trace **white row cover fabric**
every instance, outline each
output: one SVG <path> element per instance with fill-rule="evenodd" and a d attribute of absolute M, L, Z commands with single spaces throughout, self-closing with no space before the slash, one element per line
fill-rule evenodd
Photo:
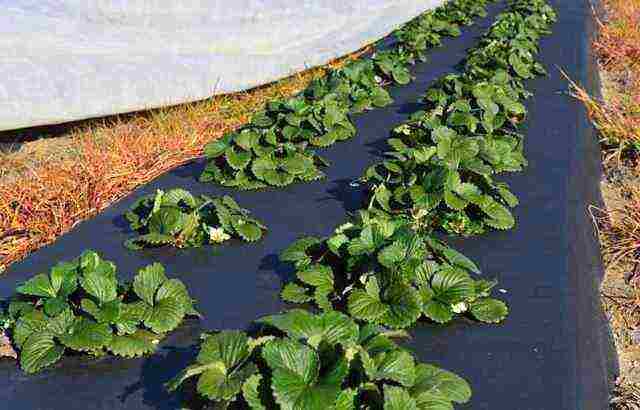
<path fill-rule="evenodd" d="M 326 63 L 383 37 L 402 24 L 426 10 L 441 5 L 444 0 L 111 0 L 0 0 L 0 130 L 5 130 L 65 122 L 172 105 L 204 99 L 213 95 L 244 90 L 274 81 L 303 70 Z"/>

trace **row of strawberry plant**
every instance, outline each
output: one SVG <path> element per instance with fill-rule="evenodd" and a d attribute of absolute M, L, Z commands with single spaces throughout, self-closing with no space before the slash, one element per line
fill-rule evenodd
<path fill-rule="evenodd" d="M 426 214 L 430 220 L 432 229 L 441 229 L 448 233 L 471 235 L 482 233 L 488 228 L 509 229 L 515 225 L 514 217 L 509 209 L 517 205 L 518 200 L 505 183 L 496 181 L 495 175 L 505 172 L 519 171 L 527 164 L 523 152 L 522 136 L 517 131 L 527 112 L 521 100 L 529 96 L 523 85 L 523 81 L 545 73 L 543 66 L 535 60 L 540 37 L 549 32 L 549 26 L 555 19 L 554 11 L 542 0 L 512 0 L 511 12 L 501 15 L 477 48 L 468 55 L 463 74 L 450 74 L 440 79 L 426 94 L 424 111 L 417 112 L 405 123 L 395 128 L 389 143 L 391 149 L 386 160 L 369 168 L 363 178 L 371 184 L 371 206 L 393 214 L 410 212 Z"/>
<path fill-rule="evenodd" d="M 461 25 L 471 24 L 473 17 L 486 15 L 485 6 L 490 0 L 453 0 L 433 11 L 428 11 L 394 32 L 395 44 L 389 49 L 376 51 L 369 57 L 351 61 L 341 68 L 330 71 L 327 76 L 314 81 L 301 95 L 286 99 L 270 102 L 264 110 L 256 113 L 248 124 L 207 145 L 204 152 L 209 161 L 200 179 L 204 182 L 213 181 L 221 185 L 243 189 L 257 189 L 271 186 L 282 187 L 297 181 L 311 181 L 324 177 L 320 167 L 328 165 L 326 161 L 314 153 L 311 147 L 326 147 L 355 135 L 356 131 L 349 114 L 390 104 L 392 100 L 385 87 L 390 84 L 408 84 L 411 79 L 409 68 L 416 60 L 425 60 L 425 50 L 440 45 L 442 36 L 459 36 Z"/>
<path fill-rule="evenodd" d="M 383 329 L 409 327 L 423 315 L 440 324 L 450 321 L 456 314 L 464 314 L 483 322 L 500 322 L 507 314 L 506 304 L 490 297 L 493 282 L 472 279 L 469 272 L 479 272 L 474 263 L 432 235 L 436 226 L 448 230 L 438 208 L 442 203 L 458 212 L 472 204 L 478 207 L 467 212 L 484 212 L 479 227 L 510 228 L 500 201 L 513 203 L 516 199 L 504 185 L 493 182 L 489 175 L 509 170 L 519 170 L 524 164 L 521 137 L 515 134 L 515 126 L 524 119 L 525 110 L 520 100 L 528 95 L 521 82 L 544 70 L 534 59 L 538 41 L 556 18 L 545 0 L 511 0 L 507 9 L 468 57 L 463 74 L 446 76 L 427 93 L 428 111 L 416 113 L 408 124 L 400 126 L 390 144 L 397 150 L 380 166 L 387 170 L 383 176 L 378 166 L 369 169 L 364 177 L 372 183 L 370 206 L 327 238 L 301 238 L 285 250 L 280 259 L 295 264 L 297 281 L 284 287 L 282 298 L 295 303 L 313 302 L 324 313 L 316 314 L 296 309 L 258 321 L 267 327 L 275 327 L 283 334 L 250 341 L 251 350 L 223 340 L 248 337 L 228 331 L 205 337 L 199 358 L 168 385 L 172 390 L 190 377 L 198 377 L 196 390 L 210 400 L 226 405 L 240 399 L 251 408 L 332 409 L 376 408 L 395 409 L 452 409 L 452 403 L 466 402 L 471 394 L 467 382 L 454 375 L 425 364 L 416 365 L 411 355 L 391 344 Z M 373 356 L 364 345 L 354 345 L 358 332 L 346 330 L 355 319 L 354 327 L 374 331 L 382 345 Z M 433 206 L 403 206 L 403 196 L 418 190 L 412 186 L 420 186 L 425 202 L 434 201 Z M 394 186 L 393 173 L 400 174 L 407 186 Z M 403 165 L 412 170 L 422 166 L 417 173 L 405 175 Z M 483 184 L 472 178 L 479 175 Z"/>

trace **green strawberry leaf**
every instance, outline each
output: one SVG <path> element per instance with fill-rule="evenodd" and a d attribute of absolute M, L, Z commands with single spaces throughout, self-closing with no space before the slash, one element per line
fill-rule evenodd
<path fill-rule="evenodd" d="M 52 317 L 57 315 L 69 307 L 68 303 L 65 299 L 56 297 L 57 298 L 50 298 L 45 300 L 43 307 L 44 311 L 47 315 Z"/>
<path fill-rule="evenodd" d="M 117 279 L 115 275 L 115 269 L 112 265 L 110 269 L 103 269 L 84 272 L 80 279 L 80 283 L 83 289 L 89 294 L 93 296 L 101 303 L 105 303 L 114 300 L 117 296 Z"/>
<path fill-rule="evenodd" d="M 283 187 L 290 184 L 295 180 L 295 176 L 286 172 L 283 172 L 275 170 L 264 170 L 263 177 L 264 181 L 271 185 L 279 187 Z"/>
<path fill-rule="evenodd" d="M 348 297 L 348 312 L 355 318 L 370 322 L 378 322 L 384 317 L 388 310 L 388 306 L 383 303 L 380 297 L 380 289 L 377 280 L 374 278 L 370 278 L 365 286 L 365 290 L 359 289 L 354 290 Z"/>
<path fill-rule="evenodd" d="M 107 347 L 112 353 L 122 357 L 130 358 L 135 357 L 139 357 L 154 352 L 160 340 L 160 336 L 145 330 L 139 329 L 130 334 L 122 335 L 114 335 L 111 341 Z"/>
<path fill-rule="evenodd" d="M 508 309 L 505 303 L 499 300 L 488 298 L 483 298 L 471 304 L 470 309 L 470 313 L 479 321 L 487 323 L 499 323 L 503 321 L 508 314 Z"/>
<path fill-rule="evenodd" d="M 287 283 L 284 287 L 281 293 L 282 299 L 288 302 L 295 303 L 305 303 L 310 301 L 314 298 L 307 294 L 307 289 L 297 284 L 293 283 Z"/>
<path fill-rule="evenodd" d="M 431 287 L 434 292 L 436 298 L 446 303 L 453 304 L 467 300 L 475 296 L 475 286 L 474 282 L 465 271 L 451 267 L 445 267 L 433 274 L 431 281 Z"/>
<path fill-rule="evenodd" d="M 386 289 L 383 296 L 383 300 L 387 308 L 381 320 L 383 324 L 393 328 L 404 328 L 410 326 L 418 319 L 422 312 L 422 306 L 420 296 L 417 290 L 411 286 L 397 282 Z"/>
<path fill-rule="evenodd" d="M 266 410 L 266 407 L 262 403 L 260 396 L 260 386 L 262 379 L 262 375 L 258 374 L 255 374 L 246 379 L 246 380 L 242 386 L 242 393 L 243 397 L 249 406 L 253 410 Z"/>
<path fill-rule="evenodd" d="M 469 384 L 463 379 L 453 373 L 428 364 L 419 364 L 415 367 L 416 373 L 416 377 L 414 385 L 410 387 L 411 395 L 416 398 L 419 403 L 427 399 L 432 401 L 436 396 L 460 404 L 468 402 L 472 393 Z"/>
<path fill-rule="evenodd" d="M 315 315 L 305 310 L 298 309 L 294 309 L 278 315 L 268 316 L 258 320 L 258 323 L 263 323 L 274 327 L 288 334 L 291 338 L 307 340 L 307 343 L 313 347 L 317 347 L 322 341 L 332 345 L 339 344 L 345 346 L 349 346 L 357 343 L 358 337 L 358 327 L 352 319 L 342 313 L 334 311 L 326 312 L 319 315 Z"/>
<path fill-rule="evenodd" d="M 355 410 L 356 403 L 355 403 L 358 393 L 358 389 L 348 388 L 342 390 L 339 395 L 334 406 L 334 410 Z"/>
<path fill-rule="evenodd" d="M 406 389 L 397 386 L 385 385 L 384 388 L 384 410 L 418 410 L 417 403 L 410 395 Z"/>
<path fill-rule="evenodd" d="M 38 310 L 31 310 L 19 317 L 13 330 L 13 340 L 16 346 L 20 349 L 22 349 L 24 343 L 29 336 L 36 333 L 41 333 L 45 331 L 47 327 L 47 320 L 44 314 Z"/>
<path fill-rule="evenodd" d="M 167 205 L 160 208 L 152 213 L 148 223 L 148 228 L 151 233 L 155 233 L 163 235 L 174 235 L 184 228 L 186 214 L 185 215 L 178 206 Z"/>
<path fill-rule="evenodd" d="M 76 290 L 78 285 L 77 281 L 78 277 L 77 272 L 78 267 L 76 263 L 60 262 L 51 268 L 50 274 L 52 287 L 56 290 L 57 297 L 65 298 L 72 294 Z"/>
<path fill-rule="evenodd" d="M 156 291 L 167 279 L 164 268 L 160 263 L 155 263 L 142 268 L 134 278 L 133 287 L 135 294 L 149 305 L 153 307 Z"/>
<path fill-rule="evenodd" d="M 230 145 L 231 142 L 236 134 L 232 133 L 228 133 L 224 135 L 224 136 L 209 143 L 204 147 L 204 153 L 207 158 L 215 158 L 220 156 L 224 154 L 226 150 Z"/>
<path fill-rule="evenodd" d="M 321 243 L 321 240 L 315 237 L 305 237 L 299 239 L 295 241 L 287 248 L 281 252 L 280 256 L 280 260 L 284 262 L 297 262 L 308 258 L 307 250 L 320 243 Z"/>
<path fill-rule="evenodd" d="M 57 294 L 57 289 L 54 288 L 51 283 L 48 276 L 45 274 L 38 274 L 21 285 L 16 288 L 16 292 L 26 295 L 46 297 L 54 298 Z"/>
<path fill-rule="evenodd" d="M 349 368 L 343 360 L 338 361 L 334 366 L 323 374 L 321 374 L 320 359 L 317 353 L 311 348 L 293 340 L 273 340 L 265 345 L 262 351 L 262 356 L 272 371 L 272 387 L 276 402 L 283 408 L 317 410 L 323 410 L 330 403 L 335 402 L 341 390 L 341 384 Z"/>
<path fill-rule="evenodd" d="M 241 170 L 247 167 L 251 160 L 251 153 L 246 151 L 237 152 L 232 145 L 231 147 L 227 148 L 225 152 L 225 158 L 230 167 L 236 170 Z"/>
<path fill-rule="evenodd" d="M 177 279 L 171 279 L 165 281 L 160 287 L 156 293 L 155 300 L 159 302 L 166 298 L 171 298 L 177 300 L 182 306 L 182 308 L 186 314 L 198 316 L 198 312 L 193 308 L 193 301 L 190 296 L 186 287 L 183 282 Z"/>
<path fill-rule="evenodd" d="M 212 367 L 203 372 L 198 379 L 197 388 L 199 393 L 212 400 L 227 402 L 234 400 L 241 390 L 244 382 L 255 373 L 256 369 L 254 365 L 249 365 L 242 368 L 231 375 L 226 375 L 221 368 L 216 367 Z"/>
<path fill-rule="evenodd" d="M 82 318 L 78 318 L 72 326 L 67 334 L 59 335 L 58 338 L 63 345 L 71 349 L 78 351 L 96 351 L 101 349 L 110 343 L 112 338 L 112 331 L 108 324 L 100 324 L 89 319 Z"/>
<path fill-rule="evenodd" d="M 396 241 L 381 250 L 378 254 L 378 260 L 380 264 L 389 269 L 393 269 L 397 267 L 399 263 L 405 259 L 407 250 L 405 246 L 401 242 Z"/>
<path fill-rule="evenodd" d="M 121 305 L 120 314 L 116 326 L 119 335 L 135 333 L 138 329 L 139 324 L 149 317 L 152 308 L 144 300 L 132 303 L 124 303 Z"/>
<path fill-rule="evenodd" d="M 204 341 L 201 350 L 196 359 L 197 363 L 186 368 L 166 385 L 169 391 L 173 391 L 187 379 L 199 375 L 197 389 L 199 393 L 212 400 L 221 401 L 231 401 L 239 394 L 245 381 L 256 372 L 256 367 L 252 364 L 241 366 L 251 354 L 255 348 L 270 339 L 251 339 L 241 332 L 237 331 L 224 331 L 213 335 L 207 336 Z"/>
<path fill-rule="evenodd" d="M 360 352 L 363 366 L 367 375 L 371 380 L 378 381 L 391 380 L 404 386 L 409 387 L 413 385 L 416 378 L 415 363 L 413 356 L 407 352 L 402 350 L 393 350 L 379 353 L 372 357 L 365 351 Z"/>
<path fill-rule="evenodd" d="M 447 323 L 453 319 L 453 312 L 450 306 L 440 301 L 436 300 L 429 300 L 422 306 L 422 310 L 425 316 L 437 323 Z"/>
<path fill-rule="evenodd" d="M 165 297 L 155 302 L 148 317 L 144 320 L 144 324 L 156 333 L 165 333 L 174 330 L 182 321 L 186 313 L 185 310 L 183 301 L 179 300 L 174 297 Z"/>
<path fill-rule="evenodd" d="M 65 350 L 64 346 L 57 344 L 53 338 L 53 334 L 46 332 L 34 333 L 28 337 L 20 351 L 20 360 L 21 368 L 27 373 L 35 373 L 51 365 L 59 360 L 62 356 Z"/>
<path fill-rule="evenodd" d="M 250 221 L 245 220 L 241 219 L 234 219 L 232 222 L 234 228 L 239 235 L 246 241 L 250 242 L 254 242 L 258 240 L 262 237 L 262 231 L 260 227 L 256 224 Z"/>

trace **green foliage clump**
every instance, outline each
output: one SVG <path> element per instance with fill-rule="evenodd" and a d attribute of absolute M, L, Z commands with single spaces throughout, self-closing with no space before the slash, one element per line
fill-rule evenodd
<path fill-rule="evenodd" d="M 354 318 L 392 328 L 407 328 L 423 316 L 437 323 L 451 322 L 455 315 L 462 314 L 483 322 L 498 323 L 506 317 L 508 310 L 503 302 L 489 297 L 495 282 L 473 279 L 469 273 L 479 273 L 477 266 L 469 259 L 433 236 L 425 234 L 421 220 L 417 218 L 390 217 L 380 212 L 359 211 L 357 219 L 338 228 L 332 236 L 322 239 L 309 237 L 298 240 L 282 252 L 281 260 L 294 263 L 296 270 L 296 280 L 286 285 L 282 292 L 283 300 L 295 303 L 313 302 L 322 310 L 345 309 Z"/>
<path fill-rule="evenodd" d="M 499 15 L 495 23 L 466 60 L 463 73 L 446 75 L 435 83 L 426 93 L 424 110 L 414 113 L 408 121 L 394 129 L 392 138 L 388 141 L 391 148 L 385 160 L 372 166 L 365 172 L 364 179 L 371 184 L 371 206 L 391 213 L 420 212 L 427 214 L 433 228 L 456 234 L 469 235 L 479 234 L 490 228 L 505 230 L 514 227 L 515 221 L 510 209 L 518 205 L 518 200 L 505 183 L 496 181 L 495 174 L 519 171 L 527 164 L 523 154 L 522 136 L 517 133 L 517 127 L 525 118 L 526 110 L 521 100 L 529 96 L 522 81 L 546 73 L 541 64 L 535 61 L 540 37 L 548 32 L 549 27 L 555 19 L 555 14 L 544 0 L 520 0 L 511 2 L 509 10 Z"/>
<path fill-rule="evenodd" d="M 21 366 L 26 373 L 34 373 L 57 362 L 66 351 L 82 352 L 97 356 L 109 353 L 124 357 L 140 356 L 154 351 L 164 334 L 176 328 L 187 315 L 198 315 L 186 287 L 179 279 L 167 279 L 162 265 L 156 263 L 141 269 L 132 283 L 119 283 L 116 274 L 116 266 L 111 262 L 102 259 L 95 251 L 85 251 L 81 256 L 70 262 L 63 262 L 52 267 L 49 274 L 39 274 L 17 287 L 15 296 L 10 302 L 1 322 L 18 352 Z"/>
<path fill-rule="evenodd" d="M 183 189 L 177 188 L 165 192 L 159 189 L 155 195 L 151 195 L 140 198 L 125 215 L 132 229 L 137 231 L 140 235 L 125 242 L 125 246 L 131 249 L 140 249 L 146 246 L 160 246 L 169 244 L 178 247 L 197 247 L 207 244 L 217 244 L 235 237 L 251 242 L 259 240 L 267 228 L 260 221 L 251 217 L 249 211 L 240 207 L 231 197 L 213 198 L 205 195 L 195 196 Z"/>
<path fill-rule="evenodd" d="M 390 332 L 375 325 L 359 325 L 350 317 L 335 311 L 313 314 L 303 310 L 291 310 L 285 313 L 262 318 L 257 322 L 263 325 L 260 337 L 251 337 L 240 331 L 227 331 L 205 335 L 196 363 L 186 368 L 167 385 L 170 390 L 175 390 L 187 379 L 197 377 L 196 392 L 226 409 L 232 402 L 253 409 L 347 410 L 364 408 L 405 409 L 452 409 L 452 403 L 466 403 L 472 392 L 466 381 L 452 373 L 432 365 L 418 362 L 411 353 L 397 345 L 392 338 L 405 335 L 400 332 Z"/>
<path fill-rule="evenodd" d="M 205 147 L 205 154 L 209 161 L 200 179 L 202 182 L 214 181 L 224 186 L 246 189 L 256 189 L 271 186 L 282 187 L 290 184 L 296 180 L 311 181 L 324 177 L 319 167 L 326 163 L 306 148 L 310 144 L 316 146 L 327 146 L 338 140 L 347 139 L 354 135 L 355 129 L 347 117 L 347 110 L 339 104 L 334 95 L 326 95 L 314 105 L 301 96 L 284 101 L 277 101 L 269 103 L 266 110 L 255 115 L 249 124 L 212 142 Z"/>
<path fill-rule="evenodd" d="M 487 1 L 455 0 L 436 10 L 425 13 L 395 32 L 396 44 L 389 49 L 376 51 L 369 57 L 348 62 L 345 66 L 330 71 L 327 76 L 312 82 L 306 90 L 297 96 L 269 103 L 265 110 L 256 113 L 248 124 L 207 145 L 204 152 L 209 161 L 199 180 L 205 182 L 215 182 L 221 185 L 243 189 L 257 189 L 269 187 L 282 187 L 297 181 L 314 181 L 324 176 L 320 168 L 329 164 L 313 152 L 312 148 L 322 148 L 353 137 L 357 131 L 348 115 L 369 109 L 387 106 L 393 101 L 384 87 L 390 83 L 407 84 L 412 80 L 408 67 L 417 60 L 424 60 L 426 49 L 439 45 L 443 36 L 459 36 L 459 25 L 470 24 L 473 17 L 483 14 Z"/>

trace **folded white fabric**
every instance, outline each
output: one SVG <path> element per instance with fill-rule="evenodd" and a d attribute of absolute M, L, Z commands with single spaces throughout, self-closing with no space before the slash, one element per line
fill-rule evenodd
<path fill-rule="evenodd" d="M 346 54 L 383 37 L 400 25 L 426 10 L 442 4 L 444 0 L 99 0 L 0 0 L 0 131 L 56 123 L 172 105 L 206 98 L 216 94 L 240 91 L 271 82 Z"/>

